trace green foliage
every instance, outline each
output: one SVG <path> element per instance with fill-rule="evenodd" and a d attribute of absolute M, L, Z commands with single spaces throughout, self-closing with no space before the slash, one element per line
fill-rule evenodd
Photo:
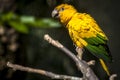
<path fill-rule="evenodd" d="M 5 14 L 0 14 L 0 25 L 8 24 L 9 25 L 15 29 L 16 30 L 22 33 L 28 33 L 29 31 L 29 27 L 34 27 L 43 28 L 47 28 L 60 27 L 60 24 L 56 21 L 52 19 L 48 18 L 44 18 L 40 19 L 33 16 L 29 16 L 19 15 L 21 16 L 14 14 L 16 13 L 10 12 Z"/>
<path fill-rule="evenodd" d="M 37 19 L 35 17 L 31 16 L 21 16 L 20 19 L 21 22 L 30 26 L 33 26 L 43 28 L 47 28 L 60 27 L 60 26 L 59 22 L 55 21 L 54 20 L 49 18 Z"/>
<path fill-rule="evenodd" d="M 10 21 L 9 24 L 11 26 L 18 31 L 19 31 L 23 33 L 28 33 L 28 27 L 24 24 L 20 22 Z"/>

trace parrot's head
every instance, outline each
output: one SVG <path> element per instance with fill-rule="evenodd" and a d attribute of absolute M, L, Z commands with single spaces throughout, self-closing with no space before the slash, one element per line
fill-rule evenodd
<path fill-rule="evenodd" d="M 66 24 L 67 24 L 67 23 L 77 11 L 72 5 L 64 4 L 60 4 L 62 5 L 58 5 L 52 12 L 52 17 L 59 19 L 61 22 L 61 23 Z"/>

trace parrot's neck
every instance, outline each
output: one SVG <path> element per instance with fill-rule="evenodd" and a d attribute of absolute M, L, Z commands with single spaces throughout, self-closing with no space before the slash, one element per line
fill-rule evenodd
<path fill-rule="evenodd" d="M 77 11 L 73 11 L 69 12 L 71 11 L 67 12 L 67 10 L 64 14 L 60 15 L 61 20 L 60 18 L 61 23 L 65 25 L 65 27 L 74 15 L 76 12 Z"/>

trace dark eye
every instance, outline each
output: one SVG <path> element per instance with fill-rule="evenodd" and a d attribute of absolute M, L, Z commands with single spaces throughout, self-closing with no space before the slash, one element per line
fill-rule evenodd
<path fill-rule="evenodd" d="M 65 8 L 61 8 L 60 11 L 63 11 L 64 9 Z"/>

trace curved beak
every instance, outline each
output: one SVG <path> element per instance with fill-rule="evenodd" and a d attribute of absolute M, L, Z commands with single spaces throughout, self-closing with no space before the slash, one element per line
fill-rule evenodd
<path fill-rule="evenodd" d="M 59 14 L 57 10 L 55 8 L 52 12 L 52 17 L 54 18 L 58 18 L 59 16 Z"/>

